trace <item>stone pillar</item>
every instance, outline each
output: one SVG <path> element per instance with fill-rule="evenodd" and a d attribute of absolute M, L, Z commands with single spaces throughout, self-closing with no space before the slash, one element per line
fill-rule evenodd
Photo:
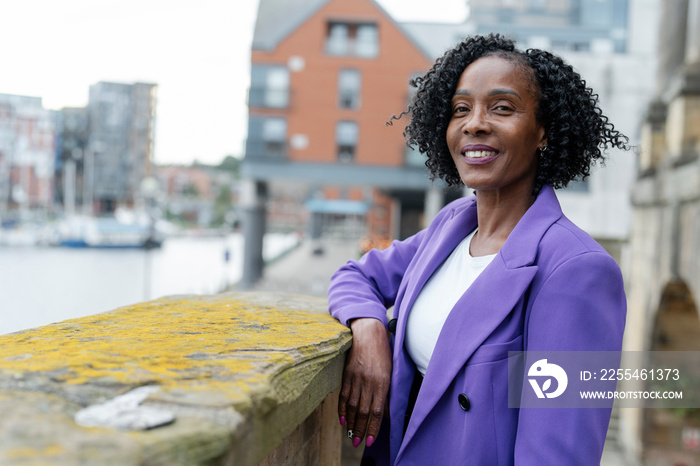
<path fill-rule="evenodd" d="M 263 244 L 266 228 L 265 224 L 267 191 L 267 183 L 256 180 L 246 178 L 242 183 L 240 210 L 242 215 L 242 224 L 244 237 L 243 273 L 240 287 L 244 289 L 250 289 L 262 276 L 264 266 L 263 251 Z"/>
<path fill-rule="evenodd" d="M 700 120 L 700 62 L 693 64 L 688 64 L 679 77 L 680 85 L 677 92 L 670 101 L 668 109 L 668 117 L 666 123 L 666 141 L 668 153 L 672 157 L 682 157 L 695 152 L 699 149 L 698 144 L 700 140 L 700 127 L 695 123 Z"/>
<path fill-rule="evenodd" d="M 700 0 L 688 0 L 687 22 L 686 33 L 686 38 L 685 61 L 687 64 L 692 63 L 700 63 Z"/>
<path fill-rule="evenodd" d="M 440 188 L 432 186 L 425 192 L 425 206 L 424 211 L 423 228 L 427 227 L 444 205 L 444 191 Z"/>
<path fill-rule="evenodd" d="M 323 230 L 323 219 L 324 221 L 323 213 L 319 212 L 312 212 L 310 220 L 309 231 L 310 237 L 312 241 L 318 240 L 321 238 Z"/>
<path fill-rule="evenodd" d="M 665 16 L 679 20 L 682 24 L 676 24 L 675 40 L 662 35 L 660 44 L 661 66 L 666 65 L 666 70 L 659 73 L 659 83 L 667 86 L 661 90 L 664 101 L 668 103 L 668 116 L 666 122 L 666 141 L 668 155 L 673 158 L 685 157 L 697 151 L 700 138 L 700 130 L 694 122 L 700 120 L 700 30 L 700 0 L 683 0 L 682 2 L 665 4 Z M 673 25 L 665 24 L 665 28 L 668 32 Z M 674 48 L 672 51 L 664 51 L 664 47 Z M 681 60 L 677 67 L 673 62 Z M 670 41 L 665 44 L 664 39 Z"/>
<path fill-rule="evenodd" d="M 662 158 L 666 148 L 665 131 L 665 126 L 667 115 L 667 107 L 661 100 L 656 100 L 650 104 L 644 121 L 642 125 L 641 136 L 640 168 L 642 175 L 657 165 Z"/>
<path fill-rule="evenodd" d="M 668 102 L 668 94 L 674 86 L 674 79 L 683 65 L 685 53 L 686 30 L 688 9 L 688 0 L 680 0 L 671 2 L 662 2 L 658 47 L 657 90 L 657 94 L 664 97 L 664 101 Z"/>

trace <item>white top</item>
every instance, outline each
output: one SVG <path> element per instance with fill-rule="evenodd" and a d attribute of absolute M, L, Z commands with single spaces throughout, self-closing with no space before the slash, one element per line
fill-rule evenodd
<path fill-rule="evenodd" d="M 405 340 L 406 349 L 420 372 L 425 375 L 430 360 L 443 326 L 449 314 L 454 306 L 468 288 L 493 259 L 497 254 L 476 257 L 472 257 L 469 252 L 470 243 L 477 230 L 474 230 L 457 246 L 436 272 L 432 275 L 418 295 L 408 316 Z"/>

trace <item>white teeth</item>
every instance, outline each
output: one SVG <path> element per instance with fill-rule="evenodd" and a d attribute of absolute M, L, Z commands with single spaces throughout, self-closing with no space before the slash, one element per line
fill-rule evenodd
<path fill-rule="evenodd" d="M 493 156 L 497 154 L 497 152 L 493 151 L 468 151 L 463 153 L 464 157 L 475 158 L 480 158 L 488 156 Z"/>

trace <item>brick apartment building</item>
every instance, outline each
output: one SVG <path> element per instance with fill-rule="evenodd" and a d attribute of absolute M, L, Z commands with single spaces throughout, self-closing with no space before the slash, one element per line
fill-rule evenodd
<path fill-rule="evenodd" d="M 411 92 L 408 82 L 414 75 L 424 73 L 434 61 L 374 0 L 260 0 L 251 54 L 251 84 L 249 96 L 249 128 L 242 173 L 247 184 L 242 194 L 247 253 L 251 262 L 259 262 L 252 268 L 261 270 L 260 253 L 266 217 L 278 210 L 273 193 L 286 191 L 283 186 L 293 184 L 307 201 L 298 208 L 298 219 L 306 216 L 312 237 L 319 236 L 320 230 L 359 233 L 382 239 L 409 236 L 422 228 L 431 210 L 424 215 L 426 203 L 440 208 L 444 201 L 441 187 L 429 180 L 422 160 L 406 148 L 402 134 L 407 118 L 388 127 L 387 120 L 405 110 Z M 361 231 L 357 232 L 358 218 Z"/>

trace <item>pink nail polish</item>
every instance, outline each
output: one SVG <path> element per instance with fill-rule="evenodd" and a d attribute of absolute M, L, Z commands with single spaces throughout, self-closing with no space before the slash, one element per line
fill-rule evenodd
<path fill-rule="evenodd" d="M 340 418 L 340 425 L 343 426 L 344 426 L 345 422 L 345 418 L 346 417 L 342 416 Z"/>
<path fill-rule="evenodd" d="M 356 448 L 360 445 L 361 441 L 361 439 L 357 437 L 356 436 L 353 440 L 353 447 Z"/>
<path fill-rule="evenodd" d="M 373 436 L 368 436 L 366 440 L 366 445 L 367 447 L 371 447 L 374 441 L 375 440 Z"/>

